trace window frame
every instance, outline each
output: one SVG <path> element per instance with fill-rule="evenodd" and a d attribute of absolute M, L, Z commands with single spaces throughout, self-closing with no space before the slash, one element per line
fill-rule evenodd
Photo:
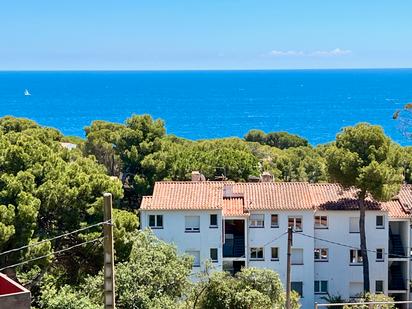
<path fill-rule="evenodd" d="M 200 233 L 200 217 L 199 215 L 196 215 L 192 216 L 185 216 L 185 233 Z M 187 218 L 194 218 L 197 217 L 198 219 L 198 227 L 188 227 L 187 224 Z"/>
<path fill-rule="evenodd" d="M 271 247 L 271 261 L 279 261 L 279 247 Z M 274 251 L 272 250 L 276 249 L 276 256 L 278 257 L 273 257 L 273 253 Z"/>
<path fill-rule="evenodd" d="M 376 219 L 375 223 L 376 225 L 376 229 L 385 229 L 385 219 L 383 215 L 376 215 Z M 378 225 L 378 218 L 381 218 L 382 220 L 382 224 L 380 225 Z"/>
<path fill-rule="evenodd" d="M 149 214 L 148 217 L 148 226 L 152 229 L 163 229 L 164 225 L 163 215 L 157 214 Z M 154 225 L 151 225 L 151 217 L 154 217 Z M 158 224 L 159 220 L 160 217 L 161 219 L 161 225 Z"/>
<path fill-rule="evenodd" d="M 328 262 L 329 260 L 329 248 L 314 248 L 314 261 L 317 262 Z M 325 250 L 326 252 L 326 259 L 324 258 L 322 258 L 322 250 Z M 319 254 L 319 258 L 316 258 L 316 254 L 318 250 Z"/>
<path fill-rule="evenodd" d="M 291 265 L 304 265 L 304 249 L 302 248 L 292 248 L 291 251 Z M 294 251 L 298 251 L 302 253 L 301 255 L 302 259 L 300 263 L 295 263 L 293 260 L 293 253 Z"/>
<path fill-rule="evenodd" d="M 385 261 L 384 254 L 384 248 L 377 248 L 376 251 L 376 262 L 383 262 Z M 379 250 L 381 251 L 380 254 L 381 254 L 381 258 L 378 258 L 378 254 Z"/>
<path fill-rule="evenodd" d="M 303 230 L 303 216 L 288 216 L 288 227 L 292 226 L 294 232 L 302 232 Z M 296 228 L 297 224 L 297 219 L 301 220 L 300 221 L 300 229 L 298 229 Z M 293 220 L 293 224 L 291 226 L 290 223 L 291 218 Z"/>
<path fill-rule="evenodd" d="M 349 233 L 352 234 L 359 234 L 360 232 L 359 221 L 359 217 L 350 217 L 349 220 Z M 351 226 L 352 219 L 357 219 L 356 229 L 358 230 L 355 231 L 351 231 L 351 228 L 352 224 Z"/>
<path fill-rule="evenodd" d="M 384 280 L 375 280 L 375 294 L 383 294 L 384 292 Z M 380 282 L 382 289 L 379 291 L 377 290 L 378 282 Z"/>
<path fill-rule="evenodd" d="M 350 261 L 349 265 L 352 266 L 356 266 L 363 265 L 362 255 L 361 254 L 361 250 L 359 249 L 350 249 Z M 354 250 L 355 254 L 355 255 L 357 262 L 352 262 L 352 253 Z"/>
<path fill-rule="evenodd" d="M 201 265 L 201 260 L 200 251 L 196 250 L 189 250 L 184 252 L 186 253 L 186 254 L 194 257 L 193 263 L 192 267 L 200 267 Z M 198 260 L 198 265 L 196 262 L 196 256 L 193 254 L 192 253 L 198 254 L 199 259 Z"/>
<path fill-rule="evenodd" d="M 210 258 L 213 264 L 214 263 L 218 263 L 219 258 L 218 255 L 218 248 L 210 248 L 209 252 L 210 254 Z M 212 250 L 216 252 L 216 259 L 213 259 Z"/>
<path fill-rule="evenodd" d="M 210 214 L 209 219 L 209 228 L 218 228 L 218 215 L 216 214 Z M 216 223 L 214 226 L 212 223 L 212 216 L 216 218 Z"/>
<path fill-rule="evenodd" d="M 264 251 L 264 247 L 250 247 L 250 260 L 253 261 L 264 261 L 264 256 L 265 258 Z M 258 253 L 261 252 L 262 252 L 262 258 L 258 257 Z M 256 256 L 257 257 L 252 257 L 252 254 L 255 254 Z"/>
<path fill-rule="evenodd" d="M 263 214 L 251 214 L 249 218 L 249 228 L 264 228 L 265 224 L 265 215 Z M 256 217 L 258 216 L 262 216 L 262 219 L 253 219 L 251 218 Z M 254 224 L 251 223 L 256 223 L 260 222 L 262 223 L 262 225 Z"/>
<path fill-rule="evenodd" d="M 277 214 L 271 214 L 271 228 L 279 228 L 279 215 Z M 276 224 L 273 224 L 273 218 L 276 217 Z"/>
<path fill-rule="evenodd" d="M 328 294 L 328 280 L 315 280 L 314 283 L 314 294 Z M 326 288 L 327 289 L 323 289 L 325 286 L 325 285 L 322 284 L 326 284 Z"/>
<path fill-rule="evenodd" d="M 291 281 L 291 290 L 294 291 L 299 294 L 300 298 L 301 298 L 305 297 L 303 295 L 303 281 Z M 294 283 L 295 284 L 300 284 L 300 290 L 302 291 L 299 291 L 293 288 Z"/>
<path fill-rule="evenodd" d="M 328 221 L 328 216 L 326 215 L 315 215 L 314 220 L 314 228 L 317 229 L 328 229 L 329 219 Z M 326 218 L 326 225 L 319 224 L 315 223 L 317 222 L 317 218 L 319 218 L 319 221 L 322 222 L 322 218 Z"/>

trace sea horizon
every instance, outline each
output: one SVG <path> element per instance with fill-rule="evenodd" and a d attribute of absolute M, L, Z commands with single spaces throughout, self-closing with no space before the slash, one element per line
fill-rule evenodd
<path fill-rule="evenodd" d="M 112 70 L 0 71 L 0 114 L 33 119 L 42 125 L 53 127 L 68 135 L 84 137 L 84 128 L 94 120 L 102 120 L 122 123 L 133 114 L 150 114 L 155 119 L 160 118 L 164 120 L 169 134 L 193 140 L 229 137 L 242 137 L 251 129 L 259 129 L 266 132 L 284 131 L 304 137 L 314 146 L 332 141 L 341 128 L 361 122 L 381 125 L 389 136 L 402 145 L 406 145 L 410 142 L 403 136 L 392 117 L 394 112 L 412 99 L 412 68 L 358 69 L 223 70 Z M 27 97 L 22 94 L 26 88 L 32 95 Z"/>

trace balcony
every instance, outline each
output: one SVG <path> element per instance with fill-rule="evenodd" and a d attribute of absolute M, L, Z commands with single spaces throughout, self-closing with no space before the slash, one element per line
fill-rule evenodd
<path fill-rule="evenodd" d="M 388 285 L 388 290 L 391 291 L 405 291 L 407 288 L 406 281 L 404 278 L 404 274 L 406 270 L 404 266 L 402 262 L 394 262 L 390 265 L 389 269 L 389 273 L 388 276 L 389 280 Z"/>
<path fill-rule="evenodd" d="M 234 238 L 230 239 L 226 239 L 225 243 L 223 246 L 223 256 L 224 258 L 228 258 L 245 257 L 245 240 L 243 236 L 235 236 Z"/>
<path fill-rule="evenodd" d="M 406 251 L 403 245 L 402 239 L 400 234 L 394 234 L 390 228 L 389 235 L 389 258 L 407 258 Z"/>
<path fill-rule="evenodd" d="M 223 258 L 245 258 L 245 220 L 225 220 L 225 231 L 224 238 L 225 240 L 223 246 Z"/>

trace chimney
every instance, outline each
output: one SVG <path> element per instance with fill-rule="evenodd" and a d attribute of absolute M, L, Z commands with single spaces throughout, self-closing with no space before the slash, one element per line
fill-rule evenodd
<path fill-rule="evenodd" d="M 195 182 L 204 181 L 205 181 L 205 178 L 203 174 L 202 174 L 198 171 L 192 171 L 191 177 L 191 181 Z"/>
<path fill-rule="evenodd" d="M 266 171 L 262 173 L 261 176 L 261 182 L 273 182 L 273 176 L 268 172 Z"/>

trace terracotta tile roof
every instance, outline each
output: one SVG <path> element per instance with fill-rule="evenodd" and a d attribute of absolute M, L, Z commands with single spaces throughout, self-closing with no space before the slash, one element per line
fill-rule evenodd
<path fill-rule="evenodd" d="M 235 183 L 233 190 L 234 193 L 243 193 L 245 201 L 245 208 L 249 210 L 283 209 L 292 210 L 303 210 L 314 209 L 308 184 L 300 182 L 261 182 L 257 183 Z"/>
<path fill-rule="evenodd" d="M 141 209 L 175 210 L 194 210 L 217 209 L 222 209 L 223 199 L 223 186 L 229 182 L 211 182 L 207 181 L 195 182 L 181 182 L 166 181 L 162 182 L 156 182 L 151 202 L 142 204 Z"/>
<path fill-rule="evenodd" d="M 356 196 L 357 191 L 353 189 L 344 190 L 337 184 L 312 184 L 300 182 L 287 182 L 279 183 L 273 182 L 243 183 L 207 181 L 195 182 L 188 181 L 182 182 L 165 181 L 156 183 L 152 197 L 144 197 L 140 209 L 147 210 L 153 209 L 162 210 L 211 210 L 222 209 L 225 216 L 236 216 L 247 215 L 249 211 L 259 210 L 359 210 L 359 201 Z M 366 201 L 367 210 L 379 210 L 388 212 L 391 217 L 398 218 L 408 218 L 412 215 L 408 208 L 412 208 L 412 186 L 403 186 L 397 198 L 391 201 L 381 203 L 368 199 Z"/>
<path fill-rule="evenodd" d="M 234 197 L 232 198 L 224 198 L 223 201 L 223 216 L 227 217 L 231 217 L 248 216 L 249 214 L 244 208 L 244 199 L 241 197 Z"/>

